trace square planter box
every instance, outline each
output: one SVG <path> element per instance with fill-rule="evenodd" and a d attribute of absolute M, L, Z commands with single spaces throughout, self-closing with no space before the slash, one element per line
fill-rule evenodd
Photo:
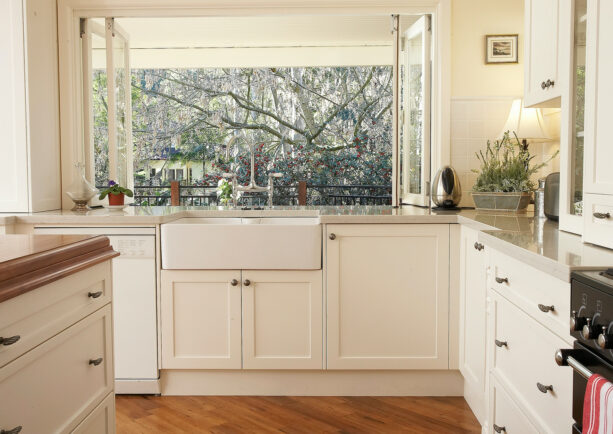
<path fill-rule="evenodd" d="M 501 211 L 514 212 L 516 213 L 525 212 L 529 204 L 532 197 L 532 192 L 471 192 L 477 210 Z"/>

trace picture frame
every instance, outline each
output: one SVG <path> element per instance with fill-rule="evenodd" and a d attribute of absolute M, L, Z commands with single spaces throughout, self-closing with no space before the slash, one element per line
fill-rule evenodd
<path fill-rule="evenodd" d="M 505 34 L 501 35 L 485 35 L 485 64 L 499 64 L 518 63 L 518 34 Z"/>

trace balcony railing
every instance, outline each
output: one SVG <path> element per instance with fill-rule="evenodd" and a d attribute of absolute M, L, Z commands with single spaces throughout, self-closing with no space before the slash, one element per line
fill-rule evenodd
<path fill-rule="evenodd" d="M 391 205 L 391 185 L 327 185 L 309 184 L 303 181 L 295 185 L 283 185 L 275 186 L 274 197 L 274 205 Z M 218 206 L 217 186 L 201 185 L 182 185 L 177 181 L 172 181 L 170 185 L 150 186 L 134 186 L 134 204 L 148 206 Z M 267 193 L 257 193 L 241 196 L 240 203 L 246 205 L 263 206 L 267 204 Z"/>

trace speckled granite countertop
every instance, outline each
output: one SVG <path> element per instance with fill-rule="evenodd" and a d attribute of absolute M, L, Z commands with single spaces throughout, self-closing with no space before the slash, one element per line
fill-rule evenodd
<path fill-rule="evenodd" d="M 262 210 L 245 210 L 221 207 L 127 207 L 122 211 L 111 211 L 105 208 L 92 210 L 84 214 L 61 210 L 37 213 L 19 214 L 0 214 L 0 225 L 98 225 L 153 226 L 188 217 L 318 217 L 323 224 L 431 223 L 450 224 L 461 224 L 479 230 L 479 240 L 493 248 L 568 282 L 571 271 L 578 269 L 591 269 L 613 266 L 613 250 L 606 249 L 583 243 L 580 236 L 559 231 L 557 223 L 535 218 L 530 214 L 497 214 L 478 212 L 474 210 L 446 211 L 430 211 L 425 208 L 410 206 L 395 209 L 389 206 L 304 207 L 275 207 Z"/>

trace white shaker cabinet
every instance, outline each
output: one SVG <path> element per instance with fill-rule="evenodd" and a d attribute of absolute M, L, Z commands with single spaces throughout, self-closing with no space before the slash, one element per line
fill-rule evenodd
<path fill-rule="evenodd" d="M 449 225 L 443 224 L 345 224 L 327 225 L 326 261 L 327 321 L 327 369 L 448 369 Z"/>
<path fill-rule="evenodd" d="M 565 24 L 565 17 L 569 14 L 564 7 L 565 0 L 525 0 L 524 66 L 524 106 L 560 107 L 560 100 L 563 83 L 560 83 L 560 60 L 561 48 L 560 41 L 569 30 Z"/>
<path fill-rule="evenodd" d="M 243 369 L 322 369 L 323 365 L 323 326 L 322 303 L 322 271 L 244 270 L 242 274 L 243 344 Z"/>
<path fill-rule="evenodd" d="M 464 397 L 479 421 L 483 426 L 487 414 L 486 361 L 487 300 L 487 263 L 485 246 L 478 241 L 478 231 L 464 226 L 461 229 L 460 258 L 460 370 L 464 378 Z"/>
<path fill-rule="evenodd" d="M 0 89 L 0 130 L 3 136 L 0 152 L 0 212 L 31 212 L 57 209 L 61 207 L 59 125 L 59 102 L 58 83 L 56 9 L 55 1 L 43 0 L 2 0 L 0 4 Z"/>
<path fill-rule="evenodd" d="M 178 271 L 162 270 L 161 303 L 162 369 L 241 369 L 241 273 L 237 270 L 210 271 L 196 270 Z"/>

